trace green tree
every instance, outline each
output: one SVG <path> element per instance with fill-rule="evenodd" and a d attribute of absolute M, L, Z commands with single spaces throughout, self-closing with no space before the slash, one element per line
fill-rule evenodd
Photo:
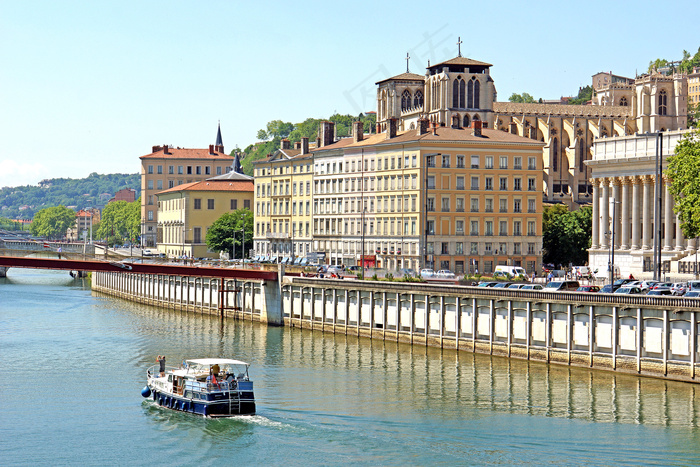
<path fill-rule="evenodd" d="M 589 85 L 582 88 L 580 88 L 577 97 L 568 101 L 569 105 L 583 105 L 587 102 L 591 100 L 593 92 L 592 86 Z"/>
<path fill-rule="evenodd" d="M 511 102 L 518 103 L 533 103 L 537 102 L 536 100 L 533 96 L 528 93 L 516 94 L 518 93 L 514 93 L 507 99 Z"/>
<path fill-rule="evenodd" d="M 653 61 L 650 61 L 648 69 L 648 73 L 652 73 L 655 70 L 657 70 L 665 67 L 668 66 L 668 61 L 665 59 L 657 59 Z"/>
<path fill-rule="evenodd" d="M 555 205 L 545 208 L 543 215 L 543 245 L 544 251 L 543 258 L 544 262 L 559 265 L 566 265 L 570 263 L 583 264 L 588 261 L 588 251 L 591 241 L 592 211 L 590 207 L 583 207 L 575 211 L 569 211 L 565 205 Z"/>
<path fill-rule="evenodd" d="M 103 209 L 101 220 L 95 235 L 96 238 L 108 239 L 110 244 L 123 243 L 127 240 L 134 242 L 139 234 L 141 221 L 140 198 L 133 202 L 119 201 L 110 203 Z"/>
<path fill-rule="evenodd" d="M 236 258 L 236 251 L 241 251 L 244 245 L 250 249 L 253 245 L 253 233 L 254 219 L 253 212 L 248 209 L 239 209 L 234 211 L 223 214 L 220 218 L 213 222 L 207 231 L 205 240 L 208 248 L 213 251 L 224 251 L 228 252 L 230 258 Z M 245 245 L 242 244 L 242 238 L 241 231 L 244 231 Z M 243 256 L 246 257 L 245 250 Z"/>
<path fill-rule="evenodd" d="M 671 179 L 670 190 L 675 201 L 674 210 L 678 215 L 683 233 L 686 238 L 695 238 L 700 236 L 700 129 L 685 135 L 675 147 L 674 154 L 668 158 L 668 167 L 665 174 Z"/>
<path fill-rule="evenodd" d="M 65 237 L 68 228 L 72 227 L 75 223 L 76 215 L 75 211 L 67 208 L 61 205 L 61 206 L 45 208 L 37 212 L 34 217 L 30 228 L 32 235 L 52 239 L 60 239 Z"/>
<path fill-rule="evenodd" d="M 688 103 L 687 108 L 687 122 L 689 128 L 700 128 L 700 103 Z"/>

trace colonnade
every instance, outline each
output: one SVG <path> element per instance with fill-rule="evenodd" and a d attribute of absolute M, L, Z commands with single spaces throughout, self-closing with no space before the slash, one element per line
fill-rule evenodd
<path fill-rule="evenodd" d="M 592 213 L 592 236 L 591 249 L 610 249 L 611 243 L 615 250 L 652 250 L 654 245 L 655 175 L 650 175 L 595 178 L 591 180 L 593 186 Z M 696 240 L 684 238 L 677 215 L 673 212 L 674 202 L 669 187 L 668 178 L 662 177 L 661 195 L 662 251 L 675 251 L 682 252 L 687 250 L 694 251 L 696 247 Z M 612 240 L 613 222 L 615 235 Z"/>

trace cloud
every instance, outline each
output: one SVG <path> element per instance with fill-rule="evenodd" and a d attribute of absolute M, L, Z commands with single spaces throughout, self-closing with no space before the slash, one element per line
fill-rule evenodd
<path fill-rule="evenodd" d="M 11 186 L 17 186 L 30 184 L 35 185 L 48 173 L 47 167 L 38 162 L 19 162 L 7 159 L 4 159 L 0 161 L 0 187 Z"/>

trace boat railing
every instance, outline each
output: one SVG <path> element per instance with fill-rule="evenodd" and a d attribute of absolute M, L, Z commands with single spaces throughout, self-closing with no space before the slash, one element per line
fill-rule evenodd
<path fill-rule="evenodd" d="M 238 389 L 238 383 L 235 379 L 230 382 L 225 380 L 219 381 L 218 379 L 216 383 L 207 382 L 191 381 L 189 380 L 185 382 L 185 390 L 190 390 L 198 392 L 206 393 L 210 392 L 233 391 Z"/>

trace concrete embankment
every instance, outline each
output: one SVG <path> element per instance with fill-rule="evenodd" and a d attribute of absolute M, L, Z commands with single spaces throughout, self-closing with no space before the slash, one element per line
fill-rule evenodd
<path fill-rule="evenodd" d="M 187 278 L 116 273 L 94 273 L 93 290 L 153 305 L 215 314 L 294 327 L 401 342 L 416 346 L 431 346 L 499 356 L 643 375 L 675 380 L 697 382 L 698 324 L 700 300 L 670 297 L 622 296 L 605 294 L 557 293 L 409 283 L 316 279 L 285 276 L 280 284 L 250 281 L 224 281 L 222 294 L 218 279 Z"/>

